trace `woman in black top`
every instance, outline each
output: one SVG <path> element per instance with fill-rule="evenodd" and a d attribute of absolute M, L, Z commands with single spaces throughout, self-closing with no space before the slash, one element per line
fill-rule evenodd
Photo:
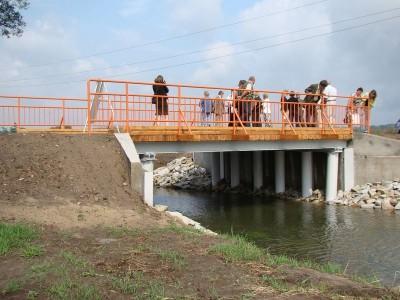
<path fill-rule="evenodd" d="M 153 85 L 154 96 L 152 99 L 152 103 L 156 105 L 155 121 L 154 123 L 158 125 L 158 121 L 161 120 L 165 121 L 167 120 L 168 112 L 168 101 L 167 103 L 168 98 L 167 95 L 169 91 L 168 87 L 165 85 L 166 83 L 162 75 L 158 75 L 153 82 L 157 83 Z M 162 125 L 166 126 L 169 124 L 166 122 L 162 122 L 163 123 Z"/>

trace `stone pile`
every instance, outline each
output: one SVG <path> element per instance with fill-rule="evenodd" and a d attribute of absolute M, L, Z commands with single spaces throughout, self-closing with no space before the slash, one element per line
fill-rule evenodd
<path fill-rule="evenodd" d="M 154 184 L 158 187 L 182 189 L 198 190 L 202 190 L 209 189 L 211 184 L 211 179 L 205 168 L 199 166 L 195 164 L 191 158 L 183 157 L 174 160 L 168 163 L 167 166 L 158 168 L 159 169 L 154 170 Z"/>
<path fill-rule="evenodd" d="M 339 191 L 337 199 L 331 203 L 342 205 L 371 209 L 396 210 L 400 210 L 400 180 L 397 179 L 393 181 L 385 181 L 373 183 L 369 183 L 364 185 L 357 185 L 348 192 Z M 310 202 L 323 200 L 323 195 L 318 190 L 313 192 L 313 196 L 303 199 Z"/>

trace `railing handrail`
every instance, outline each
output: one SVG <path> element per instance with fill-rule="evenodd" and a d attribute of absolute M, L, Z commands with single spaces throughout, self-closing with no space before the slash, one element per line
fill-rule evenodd
<path fill-rule="evenodd" d="M 94 82 L 117 83 L 121 84 L 142 85 L 151 86 L 155 85 L 162 86 L 187 88 L 204 89 L 220 90 L 239 91 L 246 91 L 246 89 L 240 89 L 237 87 L 227 87 L 204 85 L 195 85 L 175 83 L 160 83 L 140 81 L 132 81 L 116 80 L 100 78 L 94 79 L 88 79 L 88 83 Z M 310 96 L 321 96 L 321 94 L 315 94 L 295 91 L 295 90 L 286 91 L 270 90 L 254 89 L 253 92 L 256 93 L 263 93 L 284 95 L 288 95 L 293 94 L 303 96 L 309 95 Z M 368 99 L 368 97 L 361 96 L 357 97 L 352 96 L 345 96 L 337 95 L 333 97 L 344 99 L 351 99 L 355 98 L 362 99 Z M 96 93 L 90 93 L 93 94 L 98 94 Z"/>

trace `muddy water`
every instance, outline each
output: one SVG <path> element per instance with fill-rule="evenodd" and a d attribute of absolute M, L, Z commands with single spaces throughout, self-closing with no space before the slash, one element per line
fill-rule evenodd
<path fill-rule="evenodd" d="M 155 190 L 155 203 L 168 205 L 170 210 L 179 211 L 214 231 L 226 233 L 232 232 L 244 234 L 259 245 L 274 253 L 281 253 L 300 258 L 308 258 L 320 262 L 334 262 L 342 265 L 350 273 L 369 275 L 374 275 L 386 285 L 392 285 L 395 277 L 395 272 L 398 271 L 395 284 L 400 286 L 400 214 L 384 212 L 380 210 L 365 210 L 346 207 L 330 206 L 279 200 L 250 198 L 245 196 L 164 190 Z"/>

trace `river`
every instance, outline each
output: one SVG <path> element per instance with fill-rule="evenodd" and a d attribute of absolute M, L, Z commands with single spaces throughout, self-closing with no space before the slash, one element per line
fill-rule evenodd
<path fill-rule="evenodd" d="M 225 194 L 214 194 L 199 192 L 156 189 L 154 203 L 168 205 L 170 211 L 178 211 L 199 222 L 204 226 L 216 232 L 241 234 L 272 253 L 283 254 L 299 258 L 308 258 L 317 262 L 332 262 L 342 265 L 350 273 L 362 275 L 375 276 L 381 280 L 383 284 L 391 286 L 398 270 L 395 284 L 400 286 L 400 214 L 378 210 L 366 210 L 355 208 L 270 199 L 239 195 Z"/>

